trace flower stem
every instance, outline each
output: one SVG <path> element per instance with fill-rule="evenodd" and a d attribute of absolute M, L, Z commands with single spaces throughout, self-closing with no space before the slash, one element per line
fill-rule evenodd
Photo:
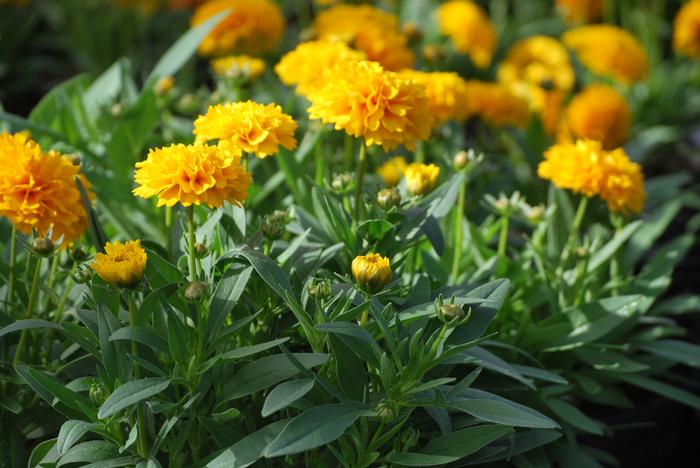
<path fill-rule="evenodd" d="M 421 163 L 421 164 L 425 162 L 425 152 L 424 148 L 423 143 L 422 141 L 418 141 L 417 143 L 416 141 L 415 157 L 416 163 Z"/>
<path fill-rule="evenodd" d="M 137 445 L 137 452 L 142 458 L 147 459 L 148 457 L 148 447 L 146 437 L 146 431 L 145 418 L 143 404 L 139 403 L 136 408 L 137 418 L 137 430 L 138 434 Z M 134 297 L 132 292 L 127 292 L 127 301 L 129 312 L 130 325 L 135 328 L 138 324 L 137 317 L 137 312 Z M 133 372 L 135 380 L 140 378 L 140 369 L 138 363 L 134 362 Z M 132 340 L 131 346 L 133 356 L 138 357 L 138 343 Z"/>
<path fill-rule="evenodd" d="M 566 244 L 562 252 L 557 270 L 557 277 L 561 277 L 565 264 L 568 260 L 572 250 L 573 250 L 573 244 L 578 236 L 587 207 L 589 197 L 583 196 L 580 201 L 578 206 Z"/>
<path fill-rule="evenodd" d="M 53 321 L 58 324 L 61 320 L 67 300 L 72 289 L 75 284 L 73 278 L 79 262 L 74 262 L 71 269 L 68 279 L 68 283 L 66 286 L 57 306 Z M 55 333 L 55 329 L 52 328 L 47 330 L 46 340 L 47 350 L 47 357 L 51 359 L 52 343 L 53 337 Z"/>
<path fill-rule="evenodd" d="M 353 156 L 352 152 L 353 148 L 353 141 L 351 136 L 345 133 L 344 142 L 344 159 L 345 171 L 349 171 L 352 169 L 353 161 Z"/>
<path fill-rule="evenodd" d="M 366 146 L 363 140 L 360 146 L 360 152 L 359 150 L 356 178 L 355 203 L 354 217 L 356 224 L 359 224 L 360 218 L 362 214 L 362 208 L 363 204 L 362 201 L 364 176 L 366 168 Z"/>
<path fill-rule="evenodd" d="M 507 241 L 508 235 L 509 219 L 509 215 L 503 215 L 501 219 L 501 226 L 498 247 L 497 252 L 499 257 L 504 258 L 506 255 Z"/>
<path fill-rule="evenodd" d="M 316 185 L 321 186 L 323 182 L 325 173 L 324 161 L 323 156 L 323 131 L 321 128 L 319 136 L 314 149 L 315 169 L 315 181 Z"/>
<path fill-rule="evenodd" d="M 463 238 L 462 225 L 462 219 L 464 212 L 464 208 L 466 192 L 466 188 L 465 184 L 462 184 L 459 191 L 457 208 L 456 209 L 454 223 L 454 249 L 451 276 L 455 283 L 459 273 L 462 251 L 462 242 Z"/>
<path fill-rule="evenodd" d="M 172 240 L 173 235 L 172 230 L 172 214 L 173 208 L 169 206 L 166 206 L 165 211 L 165 220 L 166 242 L 166 249 L 169 261 L 173 255 L 173 244 Z"/>
<path fill-rule="evenodd" d="M 17 238 L 17 231 L 16 226 L 12 223 L 12 230 L 10 244 L 10 258 L 8 286 L 7 292 L 6 301 L 7 310 L 10 310 L 12 302 L 14 289 L 15 270 L 16 262 Z"/>
<path fill-rule="evenodd" d="M 30 294 L 26 312 L 25 319 L 31 319 L 33 316 L 35 307 L 37 300 L 39 288 L 39 282 L 41 274 L 41 269 L 43 261 L 43 257 L 38 257 L 35 268 Z M 24 328 L 21 333 L 20 338 L 13 360 L 13 364 L 15 367 L 20 360 L 27 338 L 28 330 Z"/>
<path fill-rule="evenodd" d="M 195 234 L 194 211 L 194 205 L 187 206 L 188 224 L 188 244 L 189 266 L 190 280 L 195 282 L 197 274 L 196 268 L 195 241 Z"/>

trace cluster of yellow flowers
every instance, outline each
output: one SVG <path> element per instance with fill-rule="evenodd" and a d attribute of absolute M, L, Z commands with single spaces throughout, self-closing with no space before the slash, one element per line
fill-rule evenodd
<path fill-rule="evenodd" d="M 444 3 L 438 8 L 436 13 L 441 33 L 450 37 L 455 49 L 468 55 L 472 61 L 477 67 L 484 68 L 490 65 L 497 43 L 497 36 L 494 28 L 485 12 L 476 4 L 467 0 L 452 0 Z"/>
<path fill-rule="evenodd" d="M 424 86 L 428 102 L 428 106 L 430 113 L 434 119 L 434 126 L 438 126 L 448 120 L 452 119 L 460 121 L 467 118 L 469 111 L 468 107 L 467 82 L 454 72 L 427 72 L 412 70 L 404 70 L 400 74 L 407 79 L 415 82 Z"/>
<path fill-rule="evenodd" d="M 260 77 L 265 71 L 266 65 L 264 60 L 246 55 L 229 55 L 212 60 L 210 64 L 215 74 L 225 78 L 235 78 L 233 79 L 244 78 L 253 81 Z"/>
<path fill-rule="evenodd" d="M 644 188 L 644 181 L 641 166 L 629 160 L 623 149 L 619 148 L 612 151 L 605 151 L 600 142 L 592 140 L 578 140 L 574 143 L 564 143 L 555 145 L 545 152 L 543 161 L 538 165 L 538 176 L 551 181 L 557 186 L 589 197 L 598 196 L 606 202 L 610 211 L 626 213 L 639 213 L 643 208 L 646 196 Z"/>
<path fill-rule="evenodd" d="M 529 112 L 527 102 L 507 87 L 501 84 L 469 80 L 466 85 L 466 103 L 469 116 L 478 116 L 491 126 L 498 127 L 505 127 L 509 126 L 518 128 L 526 125 L 529 119 Z"/>
<path fill-rule="evenodd" d="M 0 138 L 0 166 L 2 170 L 0 177 L 0 214 L 10 220 L 21 233 L 28 234 L 33 230 L 40 236 L 46 236 L 50 233 L 53 241 L 63 238 L 62 249 L 71 244 L 81 237 L 87 226 L 87 216 L 75 179 L 78 178 L 91 199 L 95 197 L 90 190 L 90 184 L 80 172 L 80 167 L 70 158 L 55 151 L 44 152 L 26 133 L 1 133 Z"/>

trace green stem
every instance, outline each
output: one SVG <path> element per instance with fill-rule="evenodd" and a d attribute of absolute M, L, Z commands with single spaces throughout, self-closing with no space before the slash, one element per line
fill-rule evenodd
<path fill-rule="evenodd" d="M 574 247 L 574 244 L 578 236 L 587 207 L 588 203 L 588 197 L 583 196 L 580 201 L 574 218 L 570 232 L 560 258 L 557 270 L 557 277 L 560 277 Z"/>
<path fill-rule="evenodd" d="M 498 247 L 497 252 L 499 257 L 504 258 L 506 255 L 507 241 L 508 235 L 509 219 L 509 215 L 503 215 L 501 219 L 501 226 Z"/>
<path fill-rule="evenodd" d="M 56 271 L 57 271 L 60 259 L 60 252 L 57 252 L 52 258 L 48 275 L 46 286 L 46 290 L 52 291 L 55 281 Z M 49 310 L 48 309 L 51 303 L 52 295 L 48 293 L 45 298 L 44 305 L 45 310 Z"/>
<path fill-rule="evenodd" d="M 10 310 L 13 297 L 14 287 L 15 273 L 16 261 L 17 239 L 17 229 L 13 223 L 12 228 L 10 250 L 10 258 L 8 286 L 7 292 L 6 301 L 7 310 Z"/>
<path fill-rule="evenodd" d="M 43 261 L 43 257 L 38 257 L 36 264 L 32 284 L 29 299 L 25 316 L 25 319 L 31 319 L 33 316 L 35 307 L 37 300 L 39 288 L 39 282 L 41 274 L 41 269 Z M 13 360 L 13 365 L 15 366 L 19 363 L 27 339 L 28 331 L 27 329 L 23 329 L 21 333 L 19 342 Z"/>
<path fill-rule="evenodd" d="M 353 164 L 353 140 L 351 136 L 345 133 L 344 142 L 344 151 L 345 171 L 351 171 Z"/>
<path fill-rule="evenodd" d="M 417 143 L 416 141 L 415 159 L 417 163 L 424 163 L 425 159 L 425 152 L 424 148 L 423 143 L 422 141 L 418 141 Z"/>
<path fill-rule="evenodd" d="M 323 156 L 323 130 L 319 130 L 320 133 L 314 149 L 315 167 L 315 181 L 316 185 L 321 186 L 323 182 L 325 174 L 325 168 Z"/>
<path fill-rule="evenodd" d="M 79 262 L 74 262 L 71 269 L 68 279 L 68 282 L 60 299 L 53 319 L 54 323 L 60 323 L 70 292 L 75 284 L 73 278 Z M 47 357 L 51 359 L 52 342 L 55 332 L 54 328 L 47 330 L 46 340 L 47 348 Z"/>
<path fill-rule="evenodd" d="M 143 459 L 148 459 L 148 446 L 146 438 L 146 429 L 144 409 L 142 403 L 138 403 L 136 411 L 137 415 L 137 430 L 138 434 L 137 445 L 137 452 Z M 129 312 L 130 325 L 135 328 L 138 324 L 138 319 L 135 301 L 132 292 L 127 292 L 127 301 Z M 139 366 L 137 362 L 134 362 L 133 371 L 135 379 L 139 379 L 141 375 Z M 132 353 L 135 357 L 138 357 L 138 344 L 136 341 L 132 341 L 131 345 Z"/>
<path fill-rule="evenodd" d="M 173 244 L 172 240 L 173 236 L 172 229 L 172 216 L 173 208 L 170 206 L 166 206 L 165 211 L 165 220 L 166 242 L 166 249 L 169 261 L 173 256 Z"/>
<path fill-rule="evenodd" d="M 196 265 L 195 240 L 194 206 L 195 205 L 191 205 L 187 207 L 188 223 L 188 244 L 189 266 L 190 280 L 195 281 L 197 276 Z"/>
<path fill-rule="evenodd" d="M 464 208 L 466 193 L 466 188 L 465 184 L 462 184 L 459 191 L 457 208 L 455 212 L 454 227 L 454 248 L 452 268 L 451 275 L 452 279 L 456 282 L 459 272 L 461 260 L 463 235 L 462 226 L 462 219 L 464 212 Z"/>
<path fill-rule="evenodd" d="M 362 213 L 363 202 L 362 201 L 364 176 L 366 168 L 366 146 L 363 140 L 360 146 L 358 160 L 356 177 L 355 206 L 354 217 L 356 224 L 359 224 Z"/>

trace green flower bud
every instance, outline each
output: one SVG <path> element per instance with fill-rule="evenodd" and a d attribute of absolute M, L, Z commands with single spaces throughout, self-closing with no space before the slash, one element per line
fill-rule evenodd
<path fill-rule="evenodd" d="M 75 272 L 72 276 L 73 281 L 77 284 L 84 284 L 91 280 L 92 276 L 92 272 L 89 268 L 84 266 L 80 266 Z"/>
<path fill-rule="evenodd" d="M 319 281 L 313 280 L 309 286 L 309 294 L 313 297 L 319 300 L 326 299 L 330 297 L 332 293 L 331 285 L 329 280 L 325 279 Z"/>
<path fill-rule="evenodd" d="M 388 210 L 393 207 L 398 206 L 401 202 L 401 197 L 399 191 L 394 187 L 390 188 L 386 188 L 379 191 L 377 195 L 377 202 L 383 209 Z"/>
<path fill-rule="evenodd" d="M 208 289 L 207 284 L 201 281 L 196 280 L 187 284 L 184 290 L 184 295 L 185 299 L 192 302 L 196 302 L 202 300 L 206 295 Z"/>
<path fill-rule="evenodd" d="M 400 409 L 398 405 L 395 401 L 385 399 L 380 401 L 377 406 L 375 410 L 380 420 L 384 423 L 389 423 L 396 420 L 399 415 Z"/>
<path fill-rule="evenodd" d="M 209 250 L 207 246 L 203 243 L 197 242 L 194 247 L 195 254 L 198 258 L 202 258 L 207 256 L 209 252 Z"/>
<path fill-rule="evenodd" d="M 88 254 L 79 247 L 76 247 L 71 250 L 71 258 L 76 262 L 80 263 L 87 259 L 88 255 Z"/>
<path fill-rule="evenodd" d="M 93 379 L 90 384 L 89 391 L 89 397 L 92 402 L 99 406 L 102 405 L 109 395 L 108 389 L 102 384 L 96 380 Z"/>
<path fill-rule="evenodd" d="M 55 247 L 54 243 L 48 238 L 40 237 L 42 238 L 35 238 L 32 243 L 32 247 L 35 253 L 41 256 L 45 257 L 50 255 L 54 251 Z"/>
<path fill-rule="evenodd" d="M 353 176 L 348 173 L 342 173 L 335 176 L 332 181 L 331 184 L 332 189 L 339 193 L 343 193 L 352 188 L 353 182 Z"/>

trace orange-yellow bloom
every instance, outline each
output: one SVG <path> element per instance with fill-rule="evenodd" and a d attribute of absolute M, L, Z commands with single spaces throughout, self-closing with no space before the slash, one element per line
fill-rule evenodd
<path fill-rule="evenodd" d="M 63 249 L 81 237 L 87 226 L 87 217 L 75 179 L 79 178 L 89 197 L 94 198 L 88 182 L 70 158 L 55 151 L 43 152 L 38 144 L 29 138 L 27 133 L 10 134 L 1 132 L 0 142 L 0 215 L 8 218 L 23 234 L 28 234 L 34 229 L 43 238 L 51 230 L 51 240 L 56 241 L 63 236 Z"/>
<path fill-rule="evenodd" d="M 607 76 L 627 84 L 643 79 L 646 75 L 648 70 L 648 61 L 646 53 L 638 39 L 623 29 L 612 25 L 603 24 L 577 27 L 563 34 L 562 40 L 565 45 L 574 50 L 580 62 L 597 75 Z"/>
<path fill-rule="evenodd" d="M 674 20 L 673 41 L 673 46 L 675 50 L 691 58 L 695 58 L 700 56 L 700 0 L 691 0 L 684 5 L 678 12 Z"/>
<path fill-rule="evenodd" d="M 404 171 L 404 176 L 408 193 L 412 195 L 426 195 L 434 189 L 437 183 L 440 172 L 440 168 L 434 164 L 430 164 L 412 163 L 407 166 Z"/>
<path fill-rule="evenodd" d="M 557 9 L 568 22 L 593 22 L 599 20 L 602 14 L 603 8 L 603 0 L 556 0 L 556 5 Z"/>
<path fill-rule="evenodd" d="M 245 55 L 232 56 L 226 56 L 212 60 L 210 64 L 216 75 L 226 78 L 244 78 L 250 81 L 254 81 L 262 75 L 266 68 L 266 63 L 261 59 Z"/>
<path fill-rule="evenodd" d="M 373 293 L 380 291 L 383 287 L 391 281 L 392 274 L 389 259 L 376 253 L 370 253 L 363 256 L 357 256 L 353 261 L 351 267 L 352 273 L 360 288 L 368 292 Z"/>
<path fill-rule="evenodd" d="M 643 208 L 646 196 L 644 189 L 644 179 L 640 165 L 630 161 L 622 148 L 611 151 L 605 151 L 599 142 L 591 140 L 579 140 L 574 143 L 567 143 L 554 145 L 544 153 L 545 160 L 538 165 L 538 176 L 551 181 L 557 186 L 589 197 L 598 196 L 606 202 L 610 211 L 628 213 L 639 213 Z"/>
<path fill-rule="evenodd" d="M 313 89 L 321 78 L 324 69 L 329 68 L 340 62 L 348 60 L 357 61 L 363 60 L 366 56 L 363 52 L 354 50 L 347 46 L 344 42 L 323 40 L 302 43 L 284 56 L 275 67 L 275 71 L 285 85 L 297 85 L 297 93 L 305 95 Z"/>
<path fill-rule="evenodd" d="M 627 140 L 630 126 L 631 112 L 623 96 L 618 93 L 614 88 L 606 85 L 592 85 L 587 87 L 573 98 L 566 109 L 563 126 L 563 138 L 584 139 L 597 140 L 601 142 L 603 149 L 609 150 L 619 147 Z"/>
<path fill-rule="evenodd" d="M 263 158 L 278 152 L 280 146 L 290 150 L 296 147 L 297 142 L 294 136 L 297 126 L 296 122 L 288 115 L 283 113 L 280 105 L 272 104 L 266 105 L 251 101 L 220 104 L 210 107 L 205 115 L 199 116 L 194 123 L 194 133 L 196 137 L 196 141 L 200 143 L 217 140 L 231 151 L 239 155 L 241 151 L 248 153 L 254 153 L 258 158 Z"/>
<path fill-rule="evenodd" d="M 435 126 L 439 125 L 450 119 L 459 120 L 463 120 L 468 116 L 467 87 L 465 80 L 455 73 L 451 72 L 425 72 L 413 70 L 406 70 L 400 73 L 403 76 L 425 86 L 429 104 L 429 109 L 435 120 Z"/>
<path fill-rule="evenodd" d="M 527 124 L 529 117 L 528 105 L 526 101 L 512 92 L 508 87 L 498 83 L 492 83 L 470 80 L 466 82 L 466 100 L 468 116 L 478 116 L 491 126 L 498 127 L 510 126 L 515 127 L 522 127 Z"/>
<path fill-rule="evenodd" d="M 437 10 L 437 17 L 441 33 L 451 38 L 455 49 L 468 55 L 477 67 L 484 68 L 490 65 L 497 42 L 496 32 L 486 13 L 476 4 L 467 0 L 452 0 L 442 4 Z"/>
<path fill-rule="evenodd" d="M 199 47 L 200 54 L 208 56 L 228 54 L 234 52 L 257 54 L 268 52 L 275 50 L 285 30 L 285 19 L 279 7 L 272 0 L 210 0 L 197 8 L 191 20 L 191 25 L 196 26 L 206 21 L 210 18 L 226 10 L 232 11 L 204 38 Z"/>
<path fill-rule="evenodd" d="M 134 195 L 144 198 L 158 197 L 158 206 L 172 206 L 179 202 L 184 206 L 205 204 L 211 207 L 221 207 L 225 201 L 234 204 L 240 204 L 246 200 L 251 178 L 241 164 L 240 157 L 226 148 L 202 144 L 188 145 L 178 144 L 162 148 L 152 149 L 145 161 L 136 163 L 135 181 L 139 186 L 133 190 Z"/>
<path fill-rule="evenodd" d="M 362 61 L 358 62 L 348 61 L 338 64 L 324 71 L 322 78 L 323 86 L 319 86 L 307 96 L 312 104 L 309 109 L 310 117 L 328 123 L 334 124 L 336 130 L 345 130 L 350 136 L 363 137 L 368 145 L 382 145 L 385 150 L 390 150 L 401 144 L 412 150 L 417 140 L 426 140 L 429 136 L 433 119 L 428 110 L 428 100 L 423 86 L 400 77 L 397 73 L 384 71 L 377 62 Z"/>
<path fill-rule="evenodd" d="M 397 156 L 390 159 L 377 169 L 377 173 L 381 176 L 385 184 L 389 186 L 395 186 L 401 181 L 405 169 L 407 165 L 405 159 L 401 156 Z"/>
<path fill-rule="evenodd" d="M 101 279 L 107 283 L 116 285 L 122 287 L 134 287 L 140 282 L 144 274 L 147 262 L 147 255 L 144 249 L 140 245 L 140 241 L 136 240 L 123 243 L 118 241 L 112 243 L 108 242 L 105 246 L 105 253 L 98 253 L 93 262 L 89 263 L 90 268 L 96 272 Z"/>

